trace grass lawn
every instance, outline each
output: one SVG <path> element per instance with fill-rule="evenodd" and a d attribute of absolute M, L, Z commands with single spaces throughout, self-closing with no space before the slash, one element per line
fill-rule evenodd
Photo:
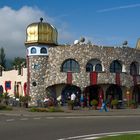
<path fill-rule="evenodd" d="M 140 140 L 140 134 L 129 134 L 127 135 L 113 136 L 106 137 L 97 139 L 98 140 Z"/>

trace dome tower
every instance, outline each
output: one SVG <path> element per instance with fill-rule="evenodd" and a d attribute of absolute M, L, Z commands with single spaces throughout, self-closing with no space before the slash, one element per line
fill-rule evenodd
<path fill-rule="evenodd" d="M 33 105 L 36 105 L 38 99 L 43 99 L 45 95 L 45 81 L 44 83 L 45 77 L 45 73 L 47 69 L 47 65 L 49 54 L 49 47 L 55 47 L 57 44 L 57 33 L 58 35 L 56 28 L 54 27 L 50 24 L 46 22 L 43 22 L 43 18 L 40 18 L 40 22 L 33 23 L 27 26 L 26 33 L 26 40 L 25 44 L 27 52 L 27 93 L 32 96 L 32 100 L 31 100 Z"/>

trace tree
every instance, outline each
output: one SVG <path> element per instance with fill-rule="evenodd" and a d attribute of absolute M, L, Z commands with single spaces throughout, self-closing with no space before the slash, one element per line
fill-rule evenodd
<path fill-rule="evenodd" d="M 17 69 L 21 68 L 21 66 L 26 64 L 26 59 L 21 57 L 17 57 L 13 60 L 12 64 L 14 68 L 15 66 L 15 69 Z"/>
<path fill-rule="evenodd" d="M 6 65 L 5 52 L 3 47 L 1 48 L 0 49 L 0 65 L 6 69 Z"/>

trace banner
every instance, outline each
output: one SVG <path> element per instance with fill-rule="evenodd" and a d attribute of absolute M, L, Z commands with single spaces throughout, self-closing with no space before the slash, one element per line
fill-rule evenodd
<path fill-rule="evenodd" d="M 90 72 L 90 85 L 96 85 L 97 83 L 97 72 L 93 71 L 95 72 Z"/>
<path fill-rule="evenodd" d="M 26 97 L 27 93 L 27 83 L 25 81 L 24 86 L 24 94 Z"/>
<path fill-rule="evenodd" d="M 120 85 L 121 84 L 120 81 L 120 73 L 116 73 L 116 85 Z"/>
<path fill-rule="evenodd" d="M 67 72 L 67 84 L 72 84 L 72 72 Z"/>

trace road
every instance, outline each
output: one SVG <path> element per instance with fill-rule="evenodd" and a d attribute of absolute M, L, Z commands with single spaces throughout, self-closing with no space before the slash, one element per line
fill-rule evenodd
<path fill-rule="evenodd" d="M 114 132 L 129 131 L 140 130 L 140 116 L 87 116 L 67 117 L 28 117 L 0 116 L 0 138 L 4 140 L 33 140 L 44 140 L 42 139 L 49 140 L 54 140 L 71 137 L 85 135 L 101 133 Z"/>

